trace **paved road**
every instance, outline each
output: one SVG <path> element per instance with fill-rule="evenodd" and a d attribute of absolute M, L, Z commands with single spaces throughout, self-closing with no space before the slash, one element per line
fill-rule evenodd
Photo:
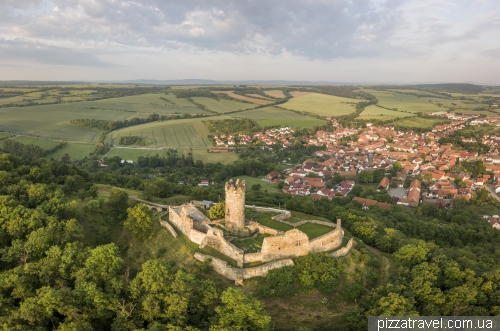
<path fill-rule="evenodd" d="M 490 193 L 490 195 L 498 201 L 500 202 L 500 198 L 495 192 L 492 186 L 488 185 L 485 185 L 485 187 Z"/>

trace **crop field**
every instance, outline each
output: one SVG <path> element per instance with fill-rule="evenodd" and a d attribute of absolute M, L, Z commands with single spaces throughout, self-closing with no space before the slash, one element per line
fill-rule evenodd
<path fill-rule="evenodd" d="M 89 108 L 96 108 L 108 110 L 118 110 L 142 113 L 156 113 L 161 114 L 184 113 L 195 114 L 205 112 L 184 98 L 178 98 L 172 94 L 157 94 L 150 93 L 138 95 L 92 101 L 86 101 L 77 104 L 81 106 Z M 166 101 L 159 98 L 164 98 L 170 101 Z"/>
<path fill-rule="evenodd" d="M 253 104 L 238 102 L 230 100 L 221 99 L 217 100 L 211 98 L 203 97 L 192 97 L 193 101 L 202 104 L 207 107 L 208 110 L 219 113 L 224 113 L 233 111 L 238 110 L 250 109 L 255 107 L 258 105 Z"/>
<path fill-rule="evenodd" d="M 265 94 L 275 98 L 285 98 L 285 96 L 282 90 L 270 90 L 268 91 L 264 91 Z"/>
<path fill-rule="evenodd" d="M 216 163 L 220 162 L 222 164 L 227 164 L 238 160 L 238 155 L 234 152 L 210 153 L 205 149 L 194 149 L 190 150 L 184 149 L 183 154 L 187 156 L 190 151 L 195 161 L 200 160 L 204 163 Z"/>
<path fill-rule="evenodd" d="M 292 92 L 289 93 L 293 96 L 291 97 L 298 97 L 307 95 L 313 93 L 313 92 L 296 91 L 294 91 Z"/>
<path fill-rule="evenodd" d="M 430 128 L 443 120 L 437 119 L 436 120 L 417 117 L 412 117 L 414 118 L 404 119 L 393 122 L 393 125 L 397 125 L 411 127 L 426 128 Z"/>
<path fill-rule="evenodd" d="M 246 94 L 247 96 L 259 99 L 259 98 L 262 99 L 267 100 L 272 102 L 276 101 L 274 99 L 257 94 Z"/>
<path fill-rule="evenodd" d="M 395 118 L 413 116 L 415 115 L 410 113 L 405 113 L 397 111 L 390 110 L 376 106 L 377 105 L 371 105 L 367 107 L 366 107 L 364 111 L 360 114 L 359 118 L 362 119 L 369 119 L 386 120 L 390 120 Z"/>
<path fill-rule="evenodd" d="M 0 132 L 0 140 L 1 140 L 11 137 L 11 134 L 3 132 Z"/>
<path fill-rule="evenodd" d="M 334 96 L 316 93 L 310 93 L 305 95 L 295 97 L 282 105 L 283 108 L 307 112 L 323 116 L 338 116 L 347 115 L 355 112 L 355 105 L 363 100 L 357 99 L 353 99 Z"/>
<path fill-rule="evenodd" d="M 125 160 L 133 160 L 135 163 L 140 156 L 146 157 L 147 156 L 152 156 L 156 154 L 160 155 L 161 156 L 164 150 L 160 149 L 139 149 L 119 148 L 115 147 L 105 156 L 109 158 L 116 156 L 120 156 L 119 157 Z"/>
<path fill-rule="evenodd" d="M 290 126 L 296 128 L 311 128 L 315 126 L 320 126 L 326 124 L 326 121 L 312 117 L 306 116 L 290 111 L 276 107 L 266 107 L 264 108 L 231 114 L 232 117 L 237 118 L 248 118 L 256 121 L 258 125 L 262 127 L 269 126 L 274 126 L 278 125 L 283 126 Z"/>
<path fill-rule="evenodd" d="M 95 150 L 95 145 L 91 144 L 68 143 L 67 145 L 51 154 L 50 154 L 45 157 L 49 159 L 52 158 L 59 160 L 63 154 L 67 153 L 70 157 L 72 159 L 76 160 L 81 159 L 87 156 Z"/>
<path fill-rule="evenodd" d="M 377 97 L 379 106 L 380 105 L 391 109 L 395 108 L 400 111 L 415 112 L 433 112 L 447 110 L 433 103 L 428 101 L 428 98 L 421 98 L 411 95 L 404 94 L 393 92 L 385 92 L 372 90 L 368 90 L 369 93 Z"/>
<path fill-rule="evenodd" d="M 435 93 L 430 91 L 426 91 L 409 89 L 395 89 L 393 90 L 389 90 L 387 91 L 398 93 L 408 93 L 415 94 L 419 96 L 425 96 L 423 97 L 433 96 L 437 98 L 447 98 L 446 96 Z"/>
<path fill-rule="evenodd" d="M 431 98 L 424 98 L 435 104 L 444 108 L 445 111 L 449 109 L 458 112 L 472 112 L 483 110 L 489 110 L 489 105 L 485 103 L 481 103 L 480 101 L 462 100 L 443 99 Z"/>
<path fill-rule="evenodd" d="M 26 145 L 30 145 L 30 144 L 38 146 L 45 150 L 47 150 L 55 147 L 62 142 L 53 140 L 36 138 L 34 137 L 22 136 L 12 139 L 15 141 Z"/>
<path fill-rule="evenodd" d="M 267 100 L 253 98 L 240 95 L 230 91 L 214 91 L 214 93 L 224 93 L 233 98 L 239 100 L 241 100 L 253 103 L 259 105 L 265 105 L 273 102 L 271 101 L 265 101 Z"/>
<path fill-rule="evenodd" d="M 119 137 L 124 136 L 139 136 L 148 139 L 151 143 L 146 147 L 188 148 L 199 149 L 206 149 L 212 146 L 207 137 L 208 131 L 200 119 L 188 119 L 186 120 L 179 120 L 163 122 L 154 122 L 121 129 L 113 132 L 108 135 L 108 142 L 114 145 L 118 144 Z"/>

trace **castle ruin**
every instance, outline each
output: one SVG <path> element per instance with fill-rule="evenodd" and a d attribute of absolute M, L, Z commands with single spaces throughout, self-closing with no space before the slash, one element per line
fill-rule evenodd
<path fill-rule="evenodd" d="M 301 221 L 306 222 L 319 223 L 332 227 L 332 231 L 311 240 L 305 233 L 296 228 L 284 232 L 245 219 L 245 181 L 230 181 L 225 184 L 226 196 L 226 214 L 224 219 L 212 221 L 208 218 L 192 204 L 188 203 L 177 207 L 169 207 L 169 222 L 191 241 L 198 244 L 200 248 L 209 247 L 215 249 L 226 256 L 236 261 L 238 268 L 229 270 L 227 265 L 220 261 L 213 259 L 212 265 L 217 272 L 226 277 L 240 281 L 252 275 L 257 276 L 265 276 L 269 270 L 293 263 L 290 259 L 308 254 L 331 251 L 341 246 L 345 235 L 339 219 L 336 224 L 320 221 Z M 221 227 L 233 235 L 241 236 L 258 233 L 271 235 L 263 239 L 261 251 L 253 253 L 247 253 L 234 245 L 224 237 L 224 233 Z M 246 263 L 265 263 L 261 266 L 252 268 L 252 272 L 236 269 L 243 268 Z M 343 256 L 349 251 L 352 244 L 352 239 L 347 250 L 332 256 Z M 196 258 L 202 261 L 208 256 L 197 253 Z M 172 232 L 165 223 L 164 227 Z M 224 268 L 225 272 L 218 272 Z"/>

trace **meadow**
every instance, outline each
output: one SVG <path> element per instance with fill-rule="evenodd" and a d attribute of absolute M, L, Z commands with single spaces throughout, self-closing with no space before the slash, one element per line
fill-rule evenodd
<path fill-rule="evenodd" d="M 313 113 L 318 115 L 330 117 L 331 116 L 338 116 L 347 115 L 355 112 L 355 105 L 364 100 L 346 98 L 316 93 L 309 93 L 294 97 L 282 105 L 283 108 Z"/>
<path fill-rule="evenodd" d="M 287 110 L 277 107 L 266 107 L 264 108 L 231 114 L 232 117 L 237 118 L 248 118 L 256 121 L 258 125 L 262 127 L 279 125 L 282 126 L 290 126 L 294 128 L 311 128 L 315 126 L 320 126 L 326 124 L 326 121 L 312 117 L 306 116 Z"/>
<path fill-rule="evenodd" d="M 414 114 L 410 113 L 405 113 L 397 111 L 387 109 L 379 107 L 375 105 L 370 105 L 363 110 L 359 116 L 360 119 L 364 119 L 389 120 L 402 117 L 415 116 Z"/>
<path fill-rule="evenodd" d="M 113 145 L 117 145 L 120 136 L 139 136 L 149 140 L 147 147 L 188 148 L 206 149 L 212 146 L 207 137 L 208 131 L 200 119 L 185 119 L 183 120 L 177 120 L 162 122 L 155 122 L 124 128 L 114 131 L 107 136 L 107 141 Z"/>
<path fill-rule="evenodd" d="M 218 113 L 223 113 L 240 110 L 248 109 L 256 107 L 258 105 L 253 104 L 238 102 L 230 100 L 220 99 L 218 100 L 210 98 L 204 97 L 193 97 L 192 100 L 203 105 L 210 111 Z"/>
<path fill-rule="evenodd" d="M 367 92 L 375 96 L 378 100 L 378 104 L 391 109 L 395 108 L 400 111 L 405 111 L 414 113 L 417 112 L 429 112 L 446 111 L 447 109 L 439 106 L 433 103 L 428 101 L 428 98 L 420 98 L 416 96 L 399 93 L 395 92 L 391 92 L 371 90 L 367 90 Z"/>
<path fill-rule="evenodd" d="M 435 119 L 437 120 L 418 117 L 412 117 L 414 118 L 403 119 L 393 122 L 392 125 L 396 125 L 409 127 L 426 128 L 430 128 L 443 120 L 441 119 Z"/>

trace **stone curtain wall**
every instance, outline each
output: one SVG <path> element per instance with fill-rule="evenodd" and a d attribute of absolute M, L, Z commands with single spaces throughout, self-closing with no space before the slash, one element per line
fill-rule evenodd
<path fill-rule="evenodd" d="M 331 257 L 342 257 L 348 254 L 352 247 L 354 243 L 354 241 L 352 237 L 348 242 L 346 246 L 330 254 Z"/>
<path fill-rule="evenodd" d="M 199 253 L 195 253 L 194 257 L 200 261 L 204 261 L 209 258 L 212 260 L 210 264 L 213 269 L 219 274 L 229 279 L 237 281 L 241 281 L 241 280 L 259 276 L 263 277 L 267 276 L 269 270 L 280 268 L 287 266 L 295 265 L 291 259 L 284 259 L 276 261 L 271 262 L 260 266 L 251 268 L 237 268 L 230 266 L 227 262 L 220 259 L 212 256 Z"/>
<path fill-rule="evenodd" d="M 225 195 L 226 193 L 225 202 L 225 225 L 227 229 L 231 232 L 239 232 L 244 230 L 245 224 L 245 193 L 246 185 L 245 181 L 240 181 L 238 178 L 235 183 L 231 180 L 225 184 Z"/>
<path fill-rule="evenodd" d="M 293 229 L 286 232 L 282 235 L 264 238 L 261 251 L 262 255 L 262 261 L 266 262 L 286 258 L 307 255 L 310 251 L 308 235 L 297 229 Z"/>
<path fill-rule="evenodd" d="M 316 238 L 310 241 L 310 253 L 316 253 L 328 251 L 334 249 L 338 247 L 342 244 L 344 232 L 342 229 L 336 229 L 322 236 Z"/>
<path fill-rule="evenodd" d="M 230 243 L 225 239 L 222 230 L 214 228 L 210 228 L 201 243 L 199 247 L 202 248 L 206 246 L 211 247 L 222 253 L 227 256 L 237 261 L 239 266 L 243 267 L 244 255 L 244 251 Z"/>
<path fill-rule="evenodd" d="M 192 220 L 183 212 L 183 208 L 181 205 L 180 209 L 181 209 L 180 215 L 175 212 L 170 206 L 169 211 L 169 220 L 183 233 L 184 233 L 189 239 L 191 230 L 193 227 L 193 220 Z M 178 209 L 180 208 L 175 208 Z"/>
<path fill-rule="evenodd" d="M 245 207 L 256 211 L 263 212 L 276 212 L 281 214 L 279 215 L 277 215 L 272 218 L 277 217 L 279 216 L 280 220 L 284 220 L 290 217 L 291 217 L 291 212 L 289 211 L 279 209 L 264 207 L 258 207 L 254 205 L 245 205 Z"/>
<path fill-rule="evenodd" d="M 168 222 L 164 221 L 160 221 L 161 226 L 167 229 L 174 238 L 177 238 L 178 236 L 174 229 L 173 228 Z"/>

